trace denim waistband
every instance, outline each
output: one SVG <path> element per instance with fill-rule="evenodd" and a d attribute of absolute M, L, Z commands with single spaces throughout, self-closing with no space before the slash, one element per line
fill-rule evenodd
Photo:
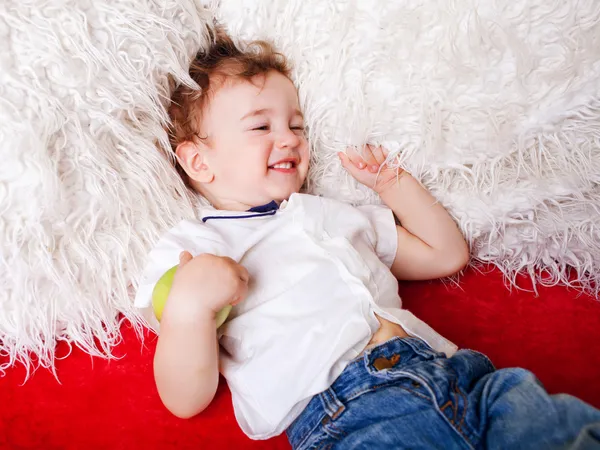
<path fill-rule="evenodd" d="M 375 347 L 366 350 L 362 356 L 349 363 L 341 374 L 327 390 L 314 396 L 300 415 L 287 429 L 288 438 L 293 446 L 303 440 L 306 435 L 319 426 L 325 415 L 334 419 L 344 411 L 344 404 L 350 401 L 365 392 L 376 388 L 377 379 L 374 380 L 373 374 L 381 372 L 391 368 L 400 369 L 404 366 L 418 361 L 429 360 L 445 356 L 444 354 L 436 352 L 423 341 L 417 338 L 404 338 L 396 337 Z M 385 377 L 381 377 L 381 385 L 386 383 Z"/>

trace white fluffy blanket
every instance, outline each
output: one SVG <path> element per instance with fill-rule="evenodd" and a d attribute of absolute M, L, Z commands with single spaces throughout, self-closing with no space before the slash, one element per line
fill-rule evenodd
<path fill-rule="evenodd" d="M 194 212 L 182 186 L 164 156 L 157 149 L 156 142 L 167 142 L 163 126 L 167 118 L 163 104 L 169 97 L 168 73 L 176 79 L 186 79 L 189 59 L 206 40 L 204 23 L 209 14 L 200 11 L 193 0 L 53 0 L 3 0 L 0 6 L 0 128 L 0 240 L 0 351 L 9 357 L 0 361 L 0 370 L 18 360 L 28 365 L 33 352 L 43 365 L 53 367 L 54 339 L 66 339 L 92 353 L 106 353 L 119 338 L 118 311 L 140 325 L 131 305 L 131 284 L 142 270 L 146 251 L 165 228 Z"/>
<path fill-rule="evenodd" d="M 325 2 L 318 0 L 222 0 L 217 15 L 235 37 L 274 39 L 280 49 L 294 59 L 295 75 L 316 149 L 312 189 L 318 193 L 354 201 L 372 201 L 368 192 L 357 190 L 339 166 L 335 153 L 351 143 L 380 142 L 399 152 L 401 164 L 418 177 L 452 213 L 471 242 L 473 255 L 480 261 L 493 262 L 512 279 L 518 271 L 528 272 L 536 281 L 548 284 L 570 282 L 598 294 L 600 275 L 600 7 L 598 0 L 496 0 L 410 0 L 394 1 L 364 0 Z"/>
<path fill-rule="evenodd" d="M 341 170 L 334 153 L 348 144 L 380 141 L 399 153 L 399 162 L 420 179 L 452 213 L 470 241 L 476 258 L 495 263 L 510 276 L 523 269 L 545 283 L 572 281 L 597 292 L 600 273 L 600 5 L 596 0 L 424 1 L 225 0 L 209 6 L 236 38 L 270 38 L 292 59 L 314 149 L 311 191 L 356 202 L 376 201 L 368 191 L 356 187 Z M 193 215 L 193 207 L 160 148 L 165 145 L 163 102 L 168 98 L 168 75 L 183 81 L 190 56 L 207 41 L 203 25 L 214 14 L 192 0 L 7 0 L 0 5 L 0 159 L 0 351 L 8 355 L 0 369 L 19 360 L 27 364 L 32 351 L 43 365 L 52 366 L 55 339 L 66 339 L 91 352 L 106 353 L 118 339 L 119 316 L 140 324 L 129 302 L 147 252 L 159 233 L 183 217 Z"/>

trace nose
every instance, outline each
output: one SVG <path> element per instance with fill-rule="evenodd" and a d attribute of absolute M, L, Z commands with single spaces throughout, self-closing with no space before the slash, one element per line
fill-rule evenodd
<path fill-rule="evenodd" d="M 277 141 L 277 147 L 281 149 L 287 148 L 292 149 L 296 148 L 300 143 L 300 137 L 290 129 L 286 127 L 281 133 Z"/>

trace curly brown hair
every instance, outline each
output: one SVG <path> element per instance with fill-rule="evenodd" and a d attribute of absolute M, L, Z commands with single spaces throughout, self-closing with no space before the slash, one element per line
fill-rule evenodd
<path fill-rule="evenodd" d="M 221 29 L 217 28 L 212 34 L 212 43 L 208 49 L 199 51 L 192 62 L 189 69 L 189 75 L 198 85 L 200 89 L 196 89 L 182 84 L 177 87 L 171 97 L 171 103 L 168 111 L 171 123 L 168 130 L 170 145 L 174 153 L 180 143 L 198 138 L 202 139 L 199 133 L 202 113 L 211 95 L 227 80 L 234 79 L 250 81 L 257 75 L 265 74 L 273 70 L 289 77 L 291 69 L 284 55 L 278 53 L 270 43 L 262 40 L 249 42 L 244 50 L 239 49 L 228 35 Z M 181 166 L 177 163 L 177 170 L 189 187 L 189 178 Z"/>

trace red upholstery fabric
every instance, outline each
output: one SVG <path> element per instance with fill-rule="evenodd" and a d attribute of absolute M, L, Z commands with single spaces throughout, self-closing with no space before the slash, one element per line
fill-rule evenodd
<path fill-rule="evenodd" d="M 124 328 L 124 342 L 116 349 L 121 359 L 109 361 L 93 359 L 77 350 L 67 358 L 56 363 L 61 385 L 48 371 L 40 370 L 22 387 L 24 371 L 19 368 L 10 371 L 0 381 L 0 448 L 21 449 L 201 449 L 289 449 L 285 436 L 262 442 L 253 442 L 245 437 L 236 424 L 227 387 L 222 382 L 213 404 L 199 416 L 187 421 L 172 417 L 162 406 L 155 390 L 152 375 L 152 355 L 156 339 L 149 337 L 142 348 L 130 329 Z M 528 292 L 507 290 L 499 273 L 495 270 L 484 275 L 471 270 L 463 277 L 460 287 L 445 286 L 441 282 L 401 283 L 400 288 L 405 306 L 458 345 L 487 353 L 498 367 L 522 366 L 535 372 L 550 392 L 568 392 L 600 408 L 600 302 L 563 287 L 541 288 L 539 298 Z"/>

